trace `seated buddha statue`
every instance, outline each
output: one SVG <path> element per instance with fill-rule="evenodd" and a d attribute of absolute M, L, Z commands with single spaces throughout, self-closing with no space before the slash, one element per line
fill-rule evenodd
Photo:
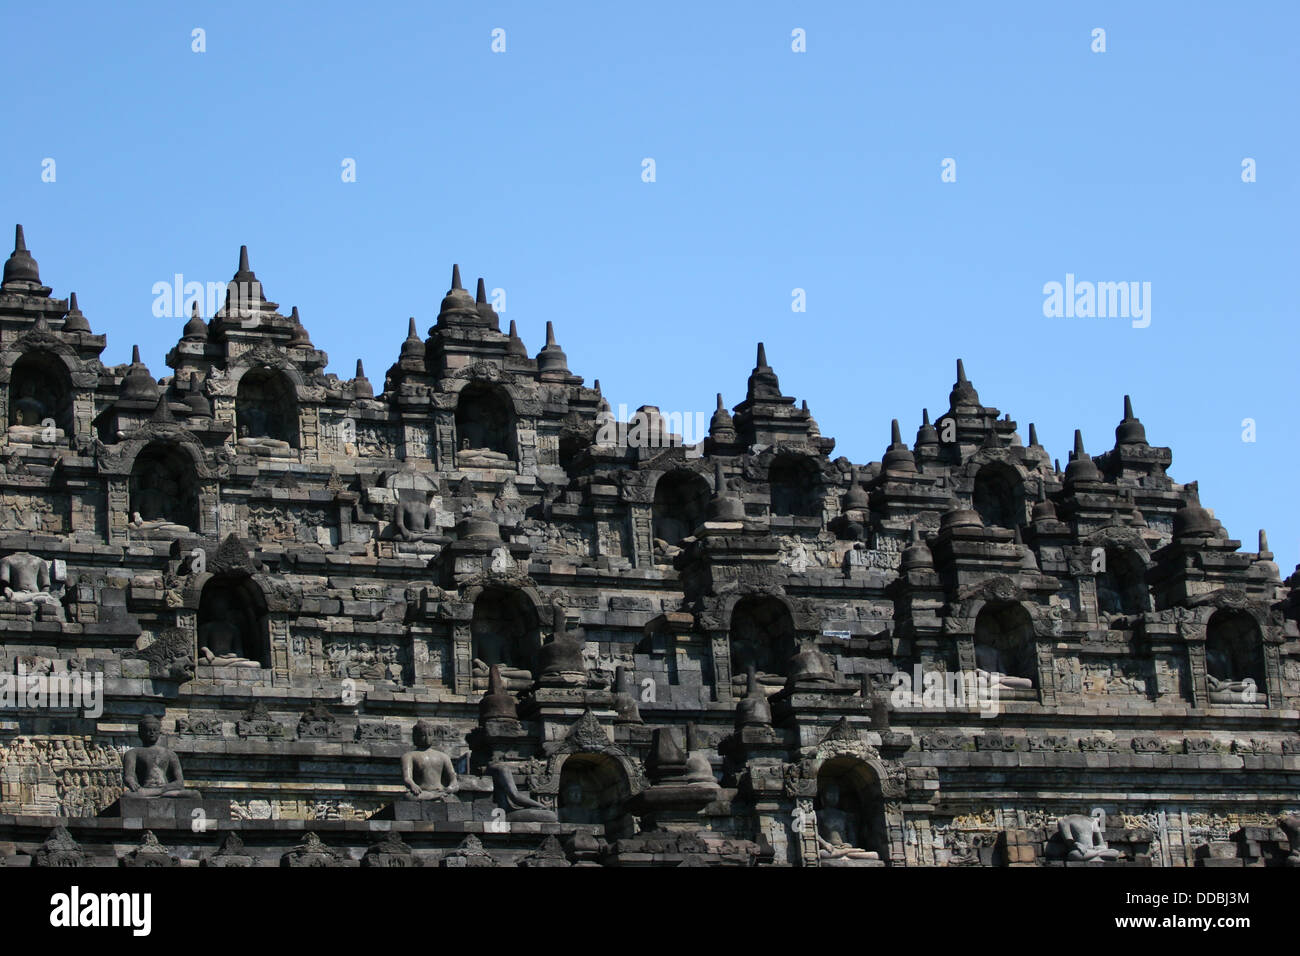
<path fill-rule="evenodd" d="M 239 622 L 239 614 L 225 594 L 217 593 L 212 596 L 202 616 L 203 620 L 198 629 L 199 657 L 200 661 L 207 664 L 226 667 L 246 667 L 257 668 L 262 666 L 260 662 L 243 656 L 243 634 Z"/>
<path fill-rule="evenodd" d="M 190 530 L 187 526 L 170 520 L 167 513 L 174 505 L 179 495 L 177 483 L 160 475 L 142 477 L 141 485 L 132 496 L 131 527 L 139 531 L 156 531 L 166 533 L 184 533 Z"/>
<path fill-rule="evenodd" d="M 506 820 L 510 822 L 557 822 L 556 812 L 519 789 L 509 765 L 503 762 L 496 762 L 489 765 L 488 771 L 493 783 L 493 803 L 504 812 Z"/>
<path fill-rule="evenodd" d="M 533 676 L 531 671 L 506 664 L 501 662 L 498 666 L 505 688 L 512 693 L 520 693 L 529 690 L 533 685 Z M 471 663 L 471 671 L 473 686 L 476 691 L 486 691 L 489 686 L 491 665 L 479 658 L 474 658 Z"/>
<path fill-rule="evenodd" d="M 292 448 L 289 442 L 266 436 L 266 415 L 263 410 L 255 407 L 251 407 L 241 410 L 238 432 L 237 445 L 248 452 L 269 457 L 292 457 Z"/>
<path fill-rule="evenodd" d="M 463 438 L 456 456 L 456 464 L 458 468 L 502 468 L 510 466 L 510 459 L 506 454 L 486 448 L 471 448 L 469 438 Z"/>
<path fill-rule="evenodd" d="M 441 532 L 436 521 L 436 512 L 431 506 L 427 497 L 422 491 L 403 489 L 399 493 L 394 522 L 397 537 L 407 541 L 430 541 L 440 538 Z"/>
<path fill-rule="evenodd" d="M 0 559 L 0 580 L 5 599 L 18 603 L 40 603 L 59 604 L 51 591 L 51 578 L 46 560 L 25 552 L 17 552 Z"/>
<path fill-rule="evenodd" d="M 1085 862 L 1095 860 L 1117 860 L 1120 855 L 1118 851 L 1109 847 L 1104 837 L 1105 823 L 1105 813 L 1103 809 L 1095 808 L 1090 816 L 1079 814 L 1063 816 L 1058 821 L 1058 832 L 1067 850 L 1066 860 Z"/>
<path fill-rule="evenodd" d="M 831 781 L 824 784 L 820 794 L 820 808 L 816 812 L 818 856 L 824 861 L 847 860 L 879 860 L 878 852 L 865 850 L 858 846 L 858 822 L 855 814 L 846 811 L 840 807 L 841 790 L 838 783 Z"/>
<path fill-rule="evenodd" d="M 1230 676 L 1232 668 L 1228 655 L 1219 649 L 1206 648 L 1206 662 L 1207 682 L 1211 701 L 1222 703 L 1250 703 L 1258 699 L 1259 691 L 1256 683 L 1253 678 L 1236 679 Z"/>
<path fill-rule="evenodd" d="M 47 444 L 62 441 L 65 437 L 64 430 L 56 427 L 50 413 L 45 404 L 34 396 L 28 395 L 16 400 L 13 405 L 13 423 L 9 426 L 8 433 L 10 441 L 33 444 Z"/>
<path fill-rule="evenodd" d="M 175 753 L 158 742 L 161 736 L 161 723 L 157 717 L 150 715 L 143 718 L 138 725 L 138 733 L 143 746 L 128 750 L 123 758 L 123 780 L 126 791 L 135 797 L 154 798 L 197 798 L 201 796 L 197 791 L 186 789 L 179 759 Z"/>
<path fill-rule="evenodd" d="M 434 745 L 434 727 L 428 720 L 419 720 L 413 729 L 412 738 L 416 749 L 402 754 L 401 761 L 403 779 L 411 799 L 447 802 L 459 802 L 456 794 L 459 784 L 456 772 L 448 755 Z"/>
<path fill-rule="evenodd" d="M 977 675 L 987 681 L 990 688 L 1013 690 L 1034 687 L 1032 679 L 1009 675 L 1001 653 L 998 648 L 988 644 L 977 644 L 975 649 Z"/>

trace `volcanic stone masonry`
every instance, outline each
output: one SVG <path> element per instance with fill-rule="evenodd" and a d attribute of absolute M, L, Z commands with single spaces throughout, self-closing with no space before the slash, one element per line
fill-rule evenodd
<path fill-rule="evenodd" d="M 298 319 L 265 298 L 244 249 L 225 306 L 208 322 L 194 309 L 158 380 L 140 360 L 109 368 L 86 314 L 43 284 L 20 227 L 0 285 L 0 620 L 5 688 L 0 715 L 0 856 L 7 865 L 320 866 L 1279 866 L 1300 863 L 1300 573 L 1283 582 L 1265 542 L 1244 553 L 1188 485 L 1170 479 L 1171 450 L 1151 445 L 1127 398 L 1112 448 L 1093 457 L 1078 434 L 1064 474 L 1036 439 L 981 400 L 959 361 L 947 408 L 905 444 L 896 421 L 880 462 L 852 464 L 781 385 L 761 346 L 742 401 L 729 412 L 720 398 L 702 447 L 664 433 L 658 409 L 641 407 L 633 430 L 615 428 L 599 387 L 572 373 L 551 329 L 535 358 L 485 299 L 462 289 L 458 268 L 427 339 L 411 327 L 378 391 L 363 373 L 341 381 Z M 54 696 L 60 686 L 97 687 L 98 706 Z"/>

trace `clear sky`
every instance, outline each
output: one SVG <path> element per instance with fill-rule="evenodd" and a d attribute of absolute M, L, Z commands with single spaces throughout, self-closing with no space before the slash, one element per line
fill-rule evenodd
<path fill-rule="evenodd" d="M 1153 444 L 1172 446 L 1176 481 L 1200 480 L 1201 497 L 1249 551 L 1264 526 L 1285 576 L 1300 557 L 1296 404 L 1300 3 L 1267 3 L 472 3 L 98 3 L 4 3 L 0 16 L 6 63 L 0 178 L 0 222 L 22 222 L 45 284 L 78 297 L 95 331 L 109 333 L 106 364 L 126 362 L 135 341 L 156 377 L 184 322 L 152 315 L 157 281 L 227 282 L 244 242 L 269 298 L 300 309 L 305 326 L 345 379 L 359 356 L 378 389 L 414 314 L 423 335 L 449 285 L 451 262 L 506 293 L 505 313 L 535 353 L 551 320 L 575 374 L 598 379 L 612 404 L 710 412 L 719 389 L 730 407 L 740 400 L 760 339 L 786 393 L 807 400 L 823 431 L 853 461 L 880 459 L 896 416 L 910 441 L 924 407 L 942 412 L 960 355 L 984 403 L 1002 408 L 1064 462 L 1076 427 L 1093 454 L 1109 448 L 1128 392 Z M 1150 282 L 1149 326 L 1128 318 L 1045 317 L 1045 283 Z M 793 289 L 805 290 L 806 312 L 792 311 Z M 944 159 L 955 160 L 956 182 L 942 182 Z M 1254 159 L 1256 182 L 1242 182 L 1244 159 Z M 806 52 L 792 51 L 794 30 L 805 30 Z"/>

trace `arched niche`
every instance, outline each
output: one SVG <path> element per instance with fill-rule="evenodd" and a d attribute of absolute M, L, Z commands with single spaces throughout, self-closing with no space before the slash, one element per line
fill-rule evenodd
<path fill-rule="evenodd" d="M 223 666 L 269 666 L 270 647 L 267 605 L 260 587 L 246 574 L 216 574 L 205 583 L 200 596 L 197 620 L 197 640 L 200 662 Z"/>
<path fill-rule="evenodd" d="M 471 382 L 458 394 L 455 415 L 457 452 L 486 453 L 479 456 L 490 462 L 495 455 L 510 460 L 516 460 L 515 424 L 512 403 L 502 388 L 483 382 Z"/>
<path fill-rule="evenodd" d="M 814 808 L 817 814 L 819 854 L 825 856 L 833 853 L 822 842 L 847 844 L 862 850 L 874 852 L 883 860 L 889 860 L 889 843 L 881 781 L 875 770 L 861 759 L 849 755 L 825 759 L 820 765 L 817 776 L 817 796 Z"/>
<path fill-rule="evenodd" d="M 141 450 L 134 460 L 128 486 L 130 519 L 133 526 L 145 528 L 169 525 L 197 531 L 199 527 L 199 488 L 197 472 L 189 454 L 172 442 L 152 441 Z"/>
<path fill-rule="evenodd" d="M 1097 605 L 1100 614 L 1132 616 L 1146 612 L 1150 607 L 1150 596 L 1145 580 L 1145 566 L 1139 555 L 1130 549 L 1113 547 L 1105 548 L 1105 568 L 1096 574 Z"/>
<path fill-rule="evenodd" d="M 1038 686 L 1038 676 L 1036 647 L 1032 620 L 1027 610 L 1018 602 L 1004 601 L 987 603 L 977 615 L 974 636 L 976 667 L 983 672 L 1001 674 L 1019 681 L 1029 681 L 1031 686 Z"/>
<path fill-rule="evenodd" d="M 247 370 L 239 380 L 236 397 L 236 421 L 237 439 L 253 442 L 266 439 L 271 443 L 283 443 L 290 448 L 299 447 L 299 426 L 297 398 L 293 382 L 285 372 L 263 367 Z"/>
<path fill-rule="evenodd" d="M 974 509 L 980 516 L 986 527 L 1016 528 L 1025 522 L 1021 477 L 1013 468 L 1001 462 L 991 462 L 982 466 L 976 474 L 972 496 Z"/>
<path fill-rule="evenodd" d="M 620 815 L 622 805 L 631 795 L 626 773 L 618 760 L 609 754 L 587 753 L 575 753 L 565 759 L 562 765 L 558 793 L 558 818 L 561 823 L 605 823 Z"/>
<path fill-rule="evenodd" d="M 699 474 L 691 471 L 679 470 L 661 476 L 655 486 L 653 505 L 653 537 L 674 545 L 692 534 L 704 521 L 711 490 L 707 481 Z"/>
<path fill-rule="evenodd" d="M 42 350 L 34 350 L 24 354 L 15 362 L 10 372 L 9 393 L 9 426 L 11 435 L 18 437 L 28 434 L 43 435 L 51 422 L 55 431 L 47 440 L 59 441 L 74 434 L 74 398 L 71 378 L 65 364 L 55 354 Z"/>
<path fill-rule="evenodd" d="M 790 454 L 780 454 L 771 461 L 768 475 L 770 487 L 771 514 L 778 516 L 800 516 L 809 517 L 821 515 L 822 509 L 821 476 L 817 465 L 806 456 Z"/>
<path fill-rule="evenodd" d="M 1245 610 L 1222 608 L 1214 613 L 1207 624 L 1205 647 L 1206 670 L 1210 699 L 1217 702 L 1253 702 L 1267 700 L 1266 673 L 1262 633 L 1255 617 Z"/>
<path fill-rule="evenodd" d="M 739 600 L 732 611 L 729 631 L 733 689 L 743 695 L 748 669 L 753 667 L 761 684 L 770 687 L 784 686 L 786 665 L 798 650 L 797 634 L 791 612 L 784 602 L 772 596 L 751 596 Z"/>
<path fill-rule="evenodd" d="M 499 665 L 508 690 L 520 692 L 531 688 L 536 667 L 536 655 L 542 641 L 536 608 L 526 595 L 516 588 L 491 586 L 483 589 L 474 600 L 471 622 L 471 646 L 473 687 L 476 692 L 486 691 L 490 666 Z"/>

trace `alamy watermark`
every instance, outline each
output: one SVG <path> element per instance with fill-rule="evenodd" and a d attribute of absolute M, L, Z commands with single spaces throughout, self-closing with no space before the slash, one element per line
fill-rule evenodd
<path fill-rule="evenodd" d="M 86 673 L 79 671 L 67 671 L 29 674 L 20 658 L 15 674 L 0 673 L 0 709 L 82 709 L 85 717 L 94 719 L 103 715 L 104 681 L 103 672 Z"/>
<path fill-rule="evenodd" d="M 159 281 L 154 283 L 151 290 L 153 296 L 152 313 L 156 318 L 189 318 L 196 303 L 202 315 L 213 317 L 222 308 L 226 316 L 240 320 L 242 327 L 249 328 L 257 326 L 261 304 L 264 300 L 260 281 L 231 280 L 216 282 L 185 281 L 183 274 L 175 273 L 171 282 Z"/>
<path fill-rule="evenodd" d="M 981 670 L 967 671 L 963 670 L 951 671 L 925 670 L 919 663 L 914 666 L 912 675 L 903 670 L 892 674 L 889 701 L 892 708 L 919 708 L 935 710 L 964 709 L 979 709 L 981 718 L 991 718 L 999 714 L 1000 686 L 1001 675 Z"/>
<path fill-rule="evenodd" d="M 703 439 L 707 437 L 710 415 L 701 411 L 664 413 L 644 406 L 629 417 L 626 405 L 620 403 L 617 417 L 610 409 L 597 414 L 598 429 L 595 442 L 596 446 L 613 446 L 623 448 L 661 448 L 684 447 L 686 458 L 699 458 L 703 453 Z"/>
<path fill-rule="evenodd" d="M 1151 282 L 1104 282 L 1076 281 L 1074 273 L 1067 273 L 1064 283 L 1049 281 L 1041 288 L 1044 295 L 1043 316 L 1051 318 L 1131 318 L 1133 328 L 1147 328 L 1151 321 Z"/>

